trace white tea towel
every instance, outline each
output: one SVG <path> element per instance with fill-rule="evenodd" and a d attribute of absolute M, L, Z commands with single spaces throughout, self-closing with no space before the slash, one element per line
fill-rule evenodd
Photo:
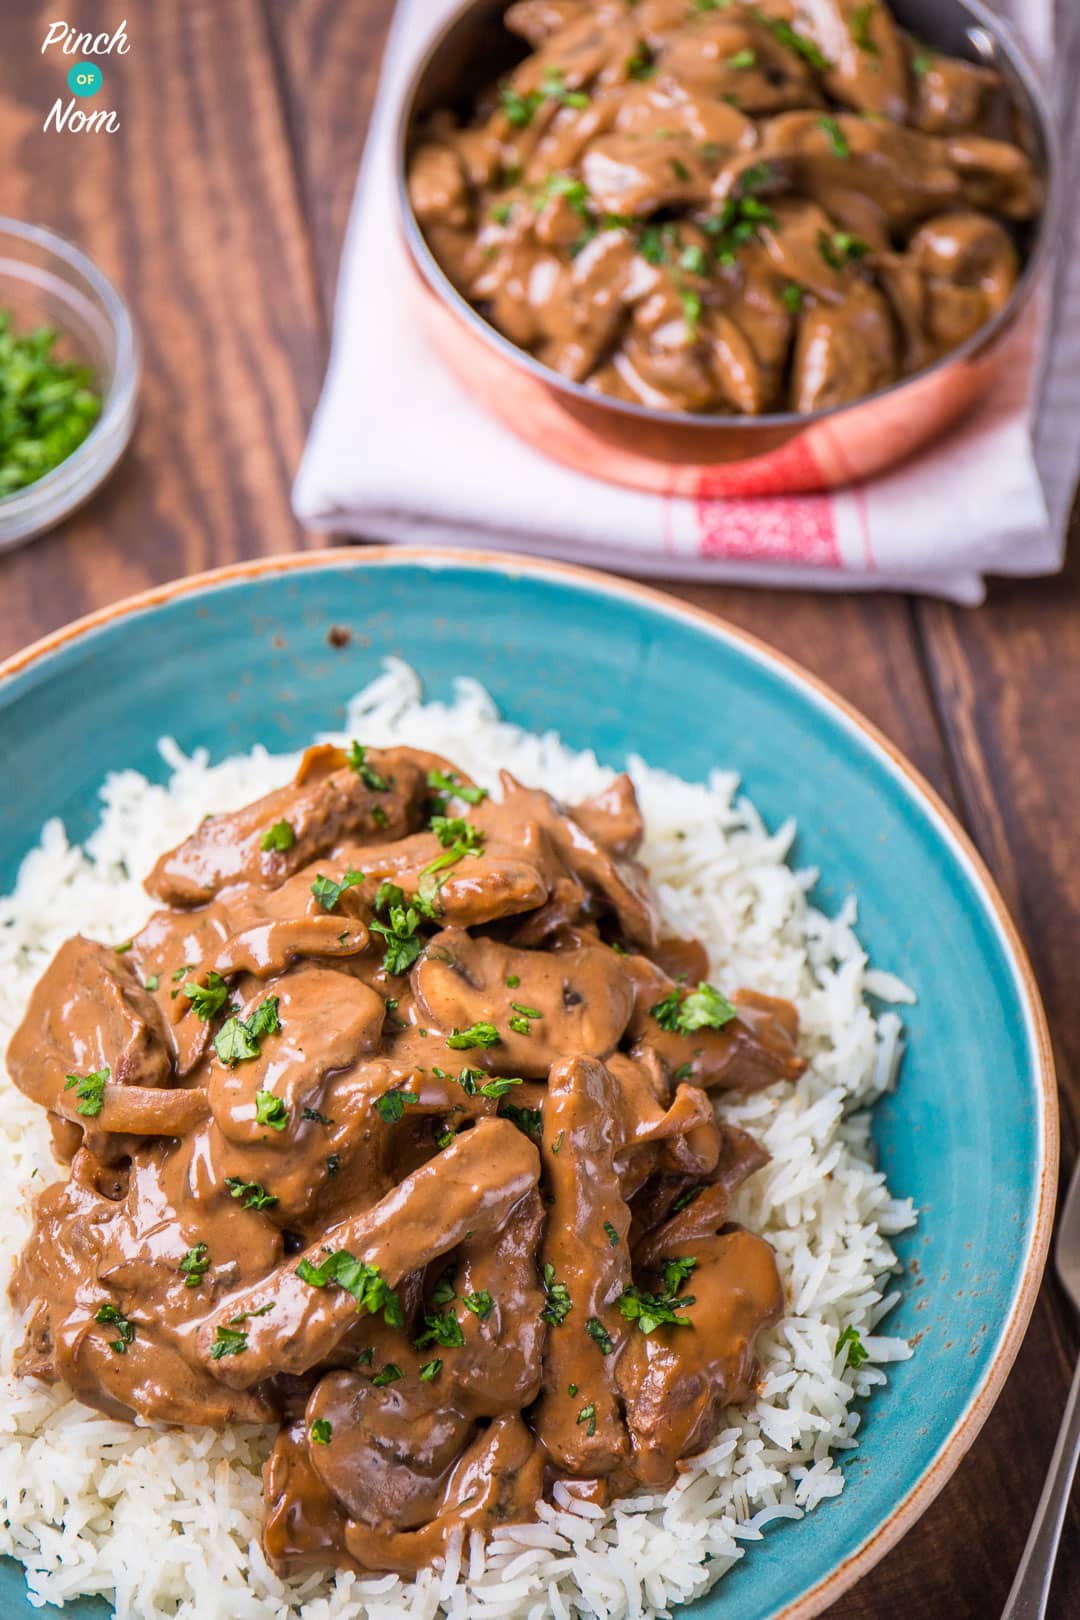
<path fill-rule="evenodd" d="M 296 515 L 310 527 L 377 539 L 534 552 L 640 575 L 789 586 L 915 590 L 973 603 L 981 600 L 986 573 L 1033 575 L 1057 571 L 1080 457 L 1080 220 L 1075 92 L 1080 46 L 1080 3 L 1055 0 L 1011 0 L 1011 10 L 1035 59 L 1054 63 L 1066 170 L 1066 208 L 1056 265 L 1039 305 L 1013 337 L 1014 359 L 987 400 L 942 440 L 896 470 L 849 490 L 808 496 L 694 499 L 641 493 L 573 472 L 524 444 L 476 403 L 436 355 L 418 321 L 398 223 L 393 168 L 394 130 L 411 67 L 456 0 L 399 0 L 343 253 L 329 370 L 294 490 Z"/>

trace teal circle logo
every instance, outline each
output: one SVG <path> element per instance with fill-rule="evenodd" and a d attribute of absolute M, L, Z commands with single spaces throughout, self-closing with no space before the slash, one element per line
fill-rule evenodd
<path fill-rule="evenodd" d="M 101 69 L 92 62 L 84 61 L 75 64 L 68 70 L 67 81 L 69 88 L 74 95 L 81 97 L 93 96 L 101 88 L 103 77 Z"/>

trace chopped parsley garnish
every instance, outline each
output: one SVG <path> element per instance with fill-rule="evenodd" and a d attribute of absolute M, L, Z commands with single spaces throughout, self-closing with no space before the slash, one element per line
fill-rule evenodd
<path fill-rule="evenodd" d="M 620 1242 L 619 1234 L 613 1224 L 609 1221 L 603 1222 L 603 1228 L 608 1238 L 609 1245 L 613 1247 L 618 1245 Z"/>
<path fill-rule="evenodd" d="M 191 1002 L 193 1010 L 198 1018 L 205 1022 L 209 1021 L 219 1013 L 228 999 L 231 990 L 228 984 L 215 970 L 208 970 L 205 985 L 192 981 L 183 985 L 182 992 Z"/>
<path fill-rule="evenodd" d="M 350 746 L 348 757 L 348 764 L 359 777 L 364 786 L 372 791 L 385 792 L 390 791 L 390 783 L 366 762 L 366 748 L 353 740 Z"/>
<path fill-rule="evenodd" d="M 501 1043 L 501 1038 L 495 1026 L 489 1022 L 476 1022 L 463 1031 L 454 1026 L 450 1035 L 446 1037 L 446 1045 L 452 1050 L 466 1050 L 476 1048 L 491 1048 Z"/>
<path fill-rule="evenodd" d="M 227 1019 L 215 1037 L 213 1044 L 221 1063 L 231 1067 L 242 1061 L 258 1058 L 260 1051 L 260 1041 L 264 1036 L 280 1033 L 279 998 L 274 995 L 261 1002 L 246 1021 L 234 1015 Z"/>
<path fill-rule="evenodd" d="M 631 79 L 639 81 L 647 80 L 655 76 L 656 68 L 654 53 L 646 42 L 641 41 L 627 62 L 626 67 L 627 76 Z"/>
<path fill-rule="evenodd" d="M 852 14 L 850 22 L 850 36 L 858 48 L 870 54 L 878 55 L 880 50 L 870 34 L 870 25 L 876 9 L 875 0 L 867 0 L 867 2 L 858 6 Z"/>
<path fill-rule="evenodd" d="M 371 820 L 374 825 L 380 828 L 385 828 L 388 824 L 388 817 L 385 810 L 381 806 L 376 804 L 371 808 L 370 813 Z"/>
<path fill-rule="evenodd" d="M 539 1019 L 543 1017 L 542 1011 L 533 1007 L 515 1002 L 510 1003 L 513 1010 L 528 1018 L 535 1019 Z"/>
<path fill-rule="evenodd" d="M 697 1260 L 693 1257 L 678 1257 L 669 1259 L 664 1264 L 664 1278 L 666 1286 L 670 1293 L 675 1294 L 697 1266 Z"/>
<path fill-rule="evenodd" d="M 271 1091 L 263 1089 L 256 1092 L 255 1098 L 256 1114 L 256 1123 L 268 1126 L 281 1133 L 287 1128 L 289 1117 L 289 1109 L 281 1098 Z"/>
<path fill-rule="evenodd" d="M 594 1403 L 590 1403 L 580 1410 L 576 1421 L 578 1425 L 587 1424 L 586 1432 L 588 1437 L 593 1437 L 596 1432 L 596 1411 Z"/>
<path fill-rule="evenodd" d="M 145 980 L 145 988 L 150 992 L 156 992 L 160 984 L 160 977 L 156 974 L 152 974 Z"/>
<path fill-rule="evenodd" d="M 462 1295 L 462 1304 L 481 1321 L 488 1316 L 493 1308 L 494 1302 L 490 1293 L 484 1290 Z"/>
<path fill-rule="evenodd" d="M 620 1312 L 627 1321 L 635 1322 L 644 1335 L 648 1335 L 664 1324 L 683 1326 L 692 1326 L 690 1319 L 675 1314 L 695 1303 L 695 1296 L 689 1296 L 676 1300 L 672 1292 L 665 1295 L 652 1294 L 632 1286 L 624 1291 L 617 1302 Z"/>
<path fill-rule="evenodd" d="M 13 331 L 10 311 L 0 311 L 0 496 L 5 496 L 35 482 L 68 458 L 87 437 L 101 413 L 101 397 L 94 387 L 91 368 L 57 358 L 52 354 L 58 335 L 53 326 L 41 325 L 20 335 Z"/>
<path fill-rule="evenodd" d="M 828 136 L 831 150 L 836 157 L 843 159 L 849 158 L 851 154 L 850 146 L 836 118 L 829 116 L 823 116 L 818 119 L 818 124 Z"/>
<path fill-rule="evenodd" d="M 337 1175 L 340 1169 L 340 1155 L 336 1153 L 332 1153 L 327 1158 L 326 1163 L 327 1175 L 331 1178 Z"/>
<path fill-rule="evenodd" d="M 704 250 L 700 245 L 691 244 L 682 251 L 679 258 L 679 267 L 686 272 L 700 276 L 705 276 L 708 272 L 708 261 Z"/>
<path fill-rule="evenodd" d="M 934 60 L 932 54 L 925 52 L 921 52 L 911 60 L 911 67 L 916 76 L 921 77 L 930 71 Z"/>
<path fill-rule="evenodd" d="M 572 210 L 584 220 L 588 220 L 589 191 L 584 180 L 564 173 L 553 173 L 548 175 L 536 191 L 533 201 L 534 210 L 539 213 L 555 197 L 564 198 Z M 464 796 L 463 790 L 454 790 L 460 798 Z"/>
<path fill-rule="evenodd" d="M 486 788 L 461 784 L 454 773 L 446 773 L 439 770 L 430 770 L 427 777 L 427 785 L 436 791 L 444 793 L 476 806 L 489 795 Z"/>
<path fill-rule="evenodd" d="M 135 1325 L 112 1303 L 107 1302 L 100 1305 L 94 1314 L 94 1321 L 100 1324 L 115 1326 L 118 1336 L 116 1340 L 109 1341 L 110 1348 L 118 1355 L 126 1355 L 127 1347 L 135 1340 Z"/>
<path fill-rule="evenodd" d="M 846 1364 L 854 1370 L 859 1368 L 869 1357 L 869 1353 L 862 1342 L 859 1330 L 852 1325 L 847 1325 L 837 1340 L 837 1354 L 846 1349 L 847 1353 Z"/>
<path fill-rule="evenodd" d="M 850 233 L 843 231 L 829 232 L 821 229 L 818 239 L 819 251 L 826 264 L 838 271 L 848 264 L 864 257 L 872 251 L 869 244 Z"/>
<path fill-rule="evenodd" d="M 344 892 L 364 881 L 364 873 L 353 869 L 348 869 L 341 881 L 336 881 L 319 872 L 311 887 L 311 893 L 322 908 L 328 912 L 334 911 Z"/>
<path fill-rule="evenodd" d="M 376 1387 L 384 1387 L 400 1379 L 404 1376 L 400 1367 L 392 1363 L 388 1363 L 383 1368 L 372 1380 L 372 1384 Z"/>
<path fill-rule="evenodd" d="M 546 1303 L 540 1314 L 542 1320 L 553 1325 L 560 1325 L 573 1308 L 572 1301 L 567 1284 L 555 1280 L 555 1270 L 553 1264 L 545 1263 L 543 1270 L 543 1285 L 546 1298 Z"/>
<path fill-rule="evenodd" d="M 711 237 L 718 262 L 725 266 L 736 263 L 739 248 L 758 238 L 761 228 L 775 226 L 776 220 L 772 211 L 762 200 L 750 195 L 728 196 L 723 202 L 720 212 L 703 220 L 700 227 Z"/>
<path fill-rule="evenodd" d="M 356 1363 L 357 1367 L 365 1365 L 371 1366 L 373 1362 L 374 1352 L 372 1347 L 366 1347 L 357 1354 Z"/>
<path fill-rule="evenodd" d="M 310 1438 L 313 1443 L 323 1445 L 328 1445 L 332 1437 L 332 1424 L 329 1420 L 318 1418 L 312 1421 L 310 1428 Z"/>
<path fill-rule="evenodd" d="M 549 66 L 546 70 L 541 86 L 541 97 L 555 101 L 560 105 L 576 109 L 583 109 L 589 105 L 589 96 L 583 92 L 570 90 L 566 85 L 564 69 L 556 66 Z"/>
<path fill-rule="evenodd" d="M 449 1303 L 457 1298 L 454 1284 L 455 1274 L 455 1267 L 449 1267 L 441 1276 L 436 1285 L 432 1295 L 433 1303 L 443 1305 Z"/>
<path fill-rule="evenodd" d="M 585 1331 L 596 1343 L 604 1355 L 610 1354 L 614 1348 L 614 1344 L 610 1335 L 598 1318 L 590 1316 L 585 1325 Z"/>
<path fill-rule="evenodd" d="M 704 1189 L 700 1186 L 686 1188 L 675 1200 L 672 1209 L 674 1213 L 678 1213 L 690 1206 L 700 1195 Z"/>
<path fill-rule="evenodd" d="M 682 286 L 676 288 L 683 311 L 684 319 L 689 333 L 692 338 L 696 337 L 703 310 L 702 300 L 700 294 L 696 290 Z"/>
<path fill-rule="evenodd" d="M 799 313 L 803 306 L 805 298 L 805 291 L 799 284 L 791 282 L 785 285 L 781 292 L 781 299 L 785 306 L 793 313 Z"/>
<path fill-rule="evenodd" d="M 387 1325 L 401 1327 L 405 1321 L 398 1294 L 388 1286 L 377 1267 L 364 1263 L 345 1250 L 329 1252 L 317 1267 L 304 1258 L 298 1264 L 296 1270 L 301 1280 L 315 1288 L 334 1284 L 348 1292 L 355 1301 L 357 1313 L 382 1314 Z"/>
<path fill-rule="evenodd" d="M 398 1089 L 392 1089 L 374 1100 L 374 1107 L 385 1122 L 392 1124 L 398 1122 L 402 1118 L 407 1105 L 415 1105 L 418 1101 L 418 1094 Z"/>
<path fill-rule="evenodd" d="M 551 1145 L 551 1153 L 556 1156 L 561 1153 L 565 1136 L 565 1131 L 561 1129 Z"/>
<path fill-rule="evenodd" d="M 115 954 L 120 955 L 125 954 L 131 950 L 133 946 L 133 940 L 127 940 L 114 947 Z"/>
<path fill-rule="evenodd" d="M 456 1133 L 453 1129 L 447 1127 L 436 1137 L 436 1146 L 440 1149 L 444 1149 L 450 1145 L 455 1139 Z"/>
<path fill-rule="evenodd" d="M 797 31 L 787 22 L 781 19 L 770 17 L 756 7 L 752 15 L 758 23 L 772 33 L 779 43 L 801 57 L 811 66 L 820 71 L 826 71 L 831 64 L 812 40 Z"/>
<path fill-rule="evenodd" d="M 219 1326 L 215 1332 L 215 1340 L 210 1351 L 211 1360 L 219 1360 L 226 1356 L 237 1355 L 245 1351 L 247 1347 L 247 1335 L 245 1331 Z"/>
<path fill-rule="evenodd" d="M 443 1365 L 442 1358 L 436 1358 L 421 1366 L 419 1370 L 420 1381 L 431 1382 L 439 1375 Z"/>
<path fill-rule="evenodd" d="M 104 1086 L 110 1078 L 110 1070 L 107 1066 L 84 1076 L 69 1073 L 65 1077 L 65 1090 L 76 1088 L 77 1105 L 76 1112 L 83 1117 L 95 1117 L 101 1113 L 104 1102 Z"/>
<path fill-rule="evenodd" d="M 171 982 L 175 983 L 184 978 L 185 974 L 191 970 L 193 964 L 185 963 L 171 974 Z"/>
<path fill-rule="evenodd" d="M 333 1120 L 317 1110 L 309 1107 L 303 1107 L 301 1117 L 302 1119 L 314 1122 L 326 1127 L 332 1126 Z"/>
<path fill-rule="evenodd" d="M 463 846 L 463 853 L 477 852 L 483 846 L 484 832 L 463 818 L 452 818 L 437 814 L 430 818 L 429 827 L 443 847 L 448 848 L 459 844 Z"/>
<path fill-rule="evenodd" d="M 507 977 L 505 981 L 506 987 L 513 989 L 520 987 L 520 976 L 515 974 Z"/>
<path fill-rule="evenodd" d="M 512 212 L 512 206 L 508 203 L 499 203 L 491 206 L 489 213 L 490 218 L 497 224 L 504 226 L 509 222 Z"/>
<path fill-rule="evenodd" d="M 283 819 L 273 824 L 263 833 L 260 843 L 261 850 L 265 852 L 285 852 L 294 846 L 296 842 L 295 830 L 288 820 Z"/>
<path fill-rule="evenodd" d="M 673 988 L 665 997 L 650 1008 L 650 1013 L 665 1031 L 674 1033 L 689 1034 L 703 1028 L 721 1029 L 737 1017 L 737 1009 L 718 990 L 702 980 L 695 990 L 684 997 L 678 988 Z"/>
<path fill-rule="evenodd" d="M 774 177 L 774 172 L 771 164 L 767 162 L 758 162 L 744 170 L 738 180 L 739 194 L 744 197 L 752 196 L 772 184 Z M 678 836 L 685 837 L 685 833 Z"/>
<path fill-rule="evenodd" d="M 244 1209 L 264 1210 L 277 1204 L 278 1200 L 277 1196 L 269 1193 L 259 1182 L 246 1181 L 238 1177 L 226 1177 L 225 1184 L 233 1198 L 241 1202 Z"/>
<path fill-rule="evenodd" d="M 535 90 L 522 94 L 508 84 L 500 86 L 499 95 L 501 108 L 508 122 L 515 128 L 523 128 L 529 125 L 543 98 Z"/>
<path fill-rule="evenodd" d="M 425 1331 L 413 1341 L 415 1348 L 422 1349 L 435 1342 L 442 1347 L 460 1347 L 464 1345 L 464 1336 L 461 1324 L 451 1306 L 444 1311 L 425 1315 L 423 1319 Z"/>
<path fill-rule="evenodd" d="M 499 1115 L 508 1119 L 527 1135 L 539 1137 L 542 1133 L 542 1113 L 540 1108 L 532 1109 L 504 1102 L 499 1109 Z"/>
<path fill-rule="evenodd" d="M 376 899 L 376 908 L 386 910 L 387 922 L 372 917 L 370 931 L 379 935 L 386 943 L 382 967 L 388 974 L 399 975 L 408 971 L 418 958 L 423 948 L 423 940 L 417 933 L 423 915 L 414 904 L 406 905 L 403 892 L 395 885 L 383 884 Z M 392 891 L 384 897 L 385 890 Z"/>
<path fill-rule="evenodd" d="M 208 1247 L 205 1242 L 200 1242 L 188 1250 L 179 1262 L 179 1271 L 184 1274 L 186 1279 L 185 1286 L 189 1288 L 197 1287 L 203 1279 L 210 1266 Z"/>
<path fill-rule="evenodd" d="M 726 63 L 727 67 L 739 71 L 751 68 L 756 64 L 756 52 L 750 48 L 743 48 L 727 58 Z"/>
<path fill-rule="evenodd" d="M 491 1099 L 498 1099 L 502 1097 L 513 1087 L 524 1084 L 522 1079 L 518 1077 L 500 1077 L 485 1082 L 477 1088 L 479 1095 Z M 467 1072 L 478 1072 L 476 1071 L 463 1071 Z"/>
<path fill-rule="evenodd" d="M 509 1028 L 514 1032 L 526 1036 L 531 1035 L 531 1026 L 528 1020 L 521 1015 L 515 1014 L 509 1018 L 508 1022 Z"/>

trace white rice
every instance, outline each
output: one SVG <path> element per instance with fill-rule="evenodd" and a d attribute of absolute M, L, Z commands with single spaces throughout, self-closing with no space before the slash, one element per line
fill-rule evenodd
<path fill-rule="evenodd" d="M 861 1398 L 886 1382 L 883 1364 L 910 1356 L 909 1344 L 876 1331 L 898 1296 L 892 1286 L 899 1267 L 889 1239 L 916 1219 L 909 1200 L 894 1198 L 873 1163 L 869 1108 L 894 1082 L 903 1040 L 896 1013 L 873 1014 L 864 998 L 915 999 L 893 975 L 870 968 L 855 932 L 855 899 L 830 919 L 806 901 L 816 874 L 785 865 L 795 825 L 768 830 L 729 772 L 693 786 L 634 759 L 631 768 L 647 825 L 645 856 L 669 927 L 707 942 L 713 979 L 724 988 L 747 985 L 797 1002 L 809 1068 L 800 1081 L 728 1103 L 727 1117 L 757 1134 L 772 1158 L 739 1194 L 735 1216 L 771 1239 L 784 1281 L 789 1314 L 759 1342 L 764 1370 L 761 1391 L 666 1493 L 641 1494 L 605 1512 L 557 1488 L 536 1522 L 453 1547 L 445 1566 L 408 1583 L 392 1576 L 281 1581 L 268 1569 L 259 1547 L 262 1466 L 273 1432 L 257 1426 L 182 1431 L 110 1421 L 55 1388 L 7 1375 L 22 1329 L 4 1295 L 0 1315 L 0 1551 L 22 1561 L 35 1606 L 100 1592 L 125 1620 L 279 1620 L 388 1620 L 392 1617 L 606 1617 L 663 1616 L 709 1589 L 773 1522 L 796 1518 L 844 1489 L 842 1461 L 857 1446 Z M 74 931 L 121 943 L 142 925 L 150 908 L 139 880 L 160 853 L 188 834 L 204 814 L 236 807 L 289 779 L 296 759 L 257 750 L 213 765 L 165 740 L 160 749 L 173 775 L 165 788 L 125 770 L 104 783 L 102 820 L 84 848 L 70 845 L 60 822 L 50 822 L 23 865 L 14 895 L 0 900 L 0 1056 L 21 1016 L 32 986 L 58 945 Z M 460 679 L 453 704 L 424 703 L 416 674 L 393 661 L 350 705 L 347 734 L 372 743 L 400 742 L 440 750 L 490 786 L 498 765 L 570 802 L 600 788 L 612 775 L 591 753 L 572 752 L 554 734 L 530 735 L 503 721 L 476 681 Z M 0 1074 L 0 1252 L 11 1259 L 26 1240 L 31 1193 L 57 1174 L 44 1117 Z M 853 1371 L 836 1341 L 848 1323 L 858 1328 L 870 1358 Z"/>

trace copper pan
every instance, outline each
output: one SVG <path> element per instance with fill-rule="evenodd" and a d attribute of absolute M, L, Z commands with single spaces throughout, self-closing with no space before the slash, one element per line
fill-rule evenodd
<path fill-rule="evenodd" d="M 1047 268 L 1057 228 L 1060 166 L 1050 110 L 1034 70 L 1006 23 L 978 0 L 889 0 L 901 24 L 941 51 L 996 66 L 1030 129 L 1032 157 L 1047 187 L 1045 212 L 1027 233 L 1024 269 L 1009 302 L 991 322 L 936 364 L 857 402 L 808 415 L 782 413 L 752 417 L 667 412 L 607 398 L 559 375 L 507 340 L 459 295 L 436 261 L 411 210 L 405 179 L 419 122 L 438 106 L 466 108 L 475 92 L 507 71 L 527 50 L 501 23 L 508 0 L 468 0 L 451 17 L 423 54 L 406 91 L 398 126 L 396 161 L 401 220 L 415 284 L 416 309 L 441 357 L 473 395 L 512 431 L 539 450 L 587 474 L 650 492 L 693 496 L 818 492 L 870 476 L 896 464 L 939 435 L 987 391 L 997 374 L 1014 359 L 1018 320 Z"/>

